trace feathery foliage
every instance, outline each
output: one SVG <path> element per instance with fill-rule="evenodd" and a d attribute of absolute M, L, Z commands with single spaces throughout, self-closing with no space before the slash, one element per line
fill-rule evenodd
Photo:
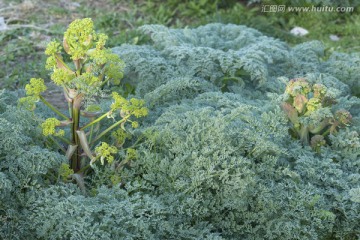
<path fill-rule="evenodd" d="M 140 46 L 122 45 L 112 50 L 125 62 L 123 85 L 130 82 L 135 84 L 134 98 L 145 99 L 149 113 L 132 133 L 135 137 L 144 136 L 141 142 L 131 140 L 138 150 L 119 151 L 118 155 L 130 160 L 121 165 L 108 165 L 103 168 L 93 167 L 94 174 L 85 180 L 87 190 L 84 195 L 74 184 L 51 181 L 32 191 L 18 192 L 16 196 L 26 196 L 21 208 L 13 208 L 19 230 L 14 240 L 30 236 L 35 239 L 192 239 L 358 239 L 360 222 L 360 171 L 360 99 L 351 95 L 353 89 L 352 74 L 342 76 L 331 69 L 332 59 L 322 60 L 323 50 L 320 42 L 310 42 L 291 47 L 280 41 L 263 36 L 260 32 L 243 26 L 211 24 L 194 29 L 169 29 L 160 25 L 145 26 L 140 29 L 152 36 L 153 44 Z M 310 146 L 291 136 L 288 131 L 294 126 L 289 122 L 289 117 L 281 108 L 281 104 L 290 98 L 285 92 L 286 86 L 292 78 L 304 78 L 311 88 L 307 96 L 309 101 L 322 93 L 316 86 L 326 86 L 326 94 L 336 100 L 336 104 L 329 105 L 327 110 L 318 111 L 312 120 L 321 122 L 322 116 L 328 111 L 335 113 L 342 108 L 352 115 L 351 124 L 338 131 L 330 132 L 320 151 L 314 151 Z M 0 178 L 4 179 L 1 191 L 8 191 L 14 182 L 6 176 L 10 172 L 5 168 L 1 170 Z M 111 137 L 116 139 L 117 144 L 122 145 L 129 135 L 117 130 Z M 115 95 L 114 107 L 122 105 L 123 99 Z M 110 174 L 115 167 L 121 168 L 121 173 L 115 176 Z M 110 154 L 113 150 L 105 145 L 101 150 Z M 56 169 L 66 173 L 68 169 L 60 168 L 61 160 Z M 7 99 L 0 101 L 0 109 L 8 108 L 3 102 Z M 352 62 L 352 54 L 342 60 Z M 46 164 L 41 173 L 52 167 Z M 19 137 L 25 145 L 29 140 Z M 47 156 L 54 154 L 47 149 Z M 347 68 L 351 72 L 357 68 Z M 306 105 L 303 110 L 314 105 Z M 25 216 L 32 218 L 30 223 Z"/>

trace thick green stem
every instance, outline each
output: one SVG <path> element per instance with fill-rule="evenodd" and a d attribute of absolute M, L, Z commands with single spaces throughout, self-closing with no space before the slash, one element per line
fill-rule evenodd
<path fill-rule="evenodd" d="M 72 145 L 75 145 L 80 146 L 80 143 L 79 138 L 76 132 L 79 128 L 79 123 L 80 109 L 73 107 L 72 110 L 72 118 L 73 122 L 71 126 L 72 141 Z M 78 147 L 72 156 L 71 161 L 71 167 L 74 171 L 75 173 L 79 171 L 81 166 L 80 165 L 80 154 L 79 147 Z"/>
<path fill-rule="evenodd" d="M 104 114 L 96 119 L 92 121 L 86 125 L 80 128 L 80 130 L 83 130 L 87 128 L 100 121 L 108 115 L 108 112 Z"/>
<path fill-rule="evenodd" d="M 81 105 L 84 95 L 85 94 L 80 93 L 73 98 L 73 101 L 71 105 L 72 113 L 72 123 L 71 127 L 72 127 L 71 131 L 72 137 L 72 145 L 77 145 L 78 147 L 74 153 L 71 159 L 71 166 L 75 173 L 79 171 L 81 167 L 80 154 L 81 156 L 80 140 L 78 135 L 77 132 L 79 130 L 80 116 L 80 111 Z"/>
<path fill-rule="evenodd" d="M 53 111 L 58 115 L 66 120 L 69 120 L 69 118 L 65 115 L 62 113 L 52 105 L 52 104 L 45 100 L 45 98 L 40 95 L 39 97 L 41 101 Z"/>
<path fill-rule="evenodd" d="M 130 116 L 127 116 L 125 117 L 112 125 L 108 128 L 105 130 L 94 139 L 90 144 L 91 145 L 93 144 L 107 133 L 113 129 L 117 126 L 121 124 L 122 123 L 126 122 L 127 120 Z"/>

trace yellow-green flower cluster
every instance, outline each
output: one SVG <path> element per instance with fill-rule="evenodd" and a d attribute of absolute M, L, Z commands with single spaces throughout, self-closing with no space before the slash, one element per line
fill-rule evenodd
<path fill-rule="evenodd" d="M 136 150 L 132 148 L 128 148 L 127 151 L 127 159 L 129 160 L 133 160 L 137 158 L 137 152 Z"/>
<path fill-rule="evenodd" d="M 305 97 L 311 90 L 311 88 L 309 84 L 306 80 L 302 78 L 297 78 L 299 79 L 294 79 L 290 80 L 286 88 L 285 92 L 289 94 L 291 97 L 295 97 L 300 94 L 304 95 Z"/>
<path fill-rule="evenodd" d="M 314 112 L 322 107 L 321 100 L 317 98 L 312 98 L 307 102 L 306 107 L 307 110 L 306 115 L 312 114 L 310 113 Z"/>
<path fill-rule="evenodd" d="M 342 110 L 338 110 L 335 114 L 335 117 L 338 122 L 342 125 L 348 126 L 352 119 L 352 115 L 347 111 L 343 109 L 340 109 Z"/>
<path fill-rule="evenodd" d="M 145 101 L 140 99 L 131 98 L 130 101 L 131 105 L 127 108 L 129 109 L 125 109 L 125 111 L 127 110 L 128 111 L 137 118 L 147 116 L 148 114 L 148 109 L 145 107 L 143 107 L 145 103 Z"/>
<path fill-rule="evenodd" d="M 39 101 L 38 100 L 38 98 L 33 96 L 28 96 L 26 97 L 20 98 L 18 102 L 19 102 L 19 106 L 23 107 L 28 110 L 31 111 L 35 110 L 36 106 L 35 102 Z"/>
<path fill-rule="evenodd" d="M 97 40 L 96 44 L 96 47 L 91 49 L 87 51 L 87 55 L 98 65 L 103 65 L 107 63 L 110 59 L 111 51 L 105 48 L 105 44 L 107 39 L 108 39 L 108 36 L 104 34 L 97 34 L 94 38 L 94 40 Z"/>
<path fill-rule="evenodd" d="M 324 85 L 320 84 L 314 84 L 312 88 L 313 88 L 314 98 L 322 99 L 324 98 L 326 93 L 327 93 L 327 89 Z"/>
<path fill-rule="evenodd" d="M 99 65 L 103 65 L 106 64 L 107 60 L 107 54 L 105 50 L 96 49 L 92 51 L 89 54 L 90 58 L 97 64 Z"/>
<path fill-rule="evenodd" d="M 46 48 L 45 52 L 48 57 L 46 63 L 46 68 L 53 71 L 51 78 L 55 84 L 64 86 L 68 88 L 75 88 L 86 95 L 91 95 L 98 92 L 95 88 L 100 86 L 103 81 L 119 83 L 123 75 L 124 63 L 117 55 L 112 53 L 111 50 L 105 48 L 105 46 L 108 36 L 104 34 L 98 34 L 93 30 L 94 24 L 89 17 L 84 19 L 78 19 L 72 22 L 64 34 L 63 47 L 56 41 L 51 41 Z M 61 55 L 62 47 L 68 55 L 69 54 L 75 65 L 75 70 L 72 70 L 64 61 Z"/>
<path fill-rule="evenodd" d="M 316 84 L 312 85 L 308 83 L 304 78 L 290 80 L 287 86 L 285 91 L 289 97 L 288 101 L 297 111 L 300 115 L 304 114 L 305 115 L 309 115 L 319 109 L 323 107 L 322 102 L 324 101 L 327 90 L 325 86 L 321 84 Z"/>
<path fill-rule="evenodd" d="M 43 79 L 30 78 L 30 83 L 25 86 L 26 93 L 27 97 L 20 98 L 19 101 L 19 105 L 31 111 L 33 111 L 36 107 L 35 102 L 39 101 L 40 94 L 46 90 L 47 88 L 45 84 Z"/>
<path fill-rule="evenodd" d="M 61 123 L 58 119 L 54 118 L 49 118 L 45 120 L 41 125 L 44 137 L 45 136 L 53 135 L 56 136 L 63 136 L 65 133 L 63 129 L 56 131 L 56 127 L 61 125 Z"/>
<path fill-rule="evenodd" d="M 105 69 L 106 78 L 116 85 L 120 84 L 120 81 L 123 77 L 123 71 L 125 67 L 125 64 L 120 58 L 117 54 L 109 53 L 107 55 L 107 63 Z"/>
<path fill-rule="evenodd" d="M 111 105 L 110 107 L 112 111 L 120 110 L 121 109 L 125 106 L 129 104 L 127 100 L 119 94 L 117 92 L 114 92 L 113 91 L 112 96 L 114 100 L 114 101 Z"/>
<path fill-rule="evenodd" d="M 126 139 L 131 137 L 132 136 L 121 128 L 119 128 L 119 129 L 115 131 L 111 134 L 114 139 L 116 140 L 117 144 L 121 145 L 124 144 Z"/>
<path fill-rule="evenodd" d="M 39 96 L 42 92 L 46 91 L 47 88 L 44 83 L 44 80 L 40 78 L 31 78 L 30 81 L 30 83 L 25 86 L 26 94 L 26 95 L 31 96 Z"/>
<path fill-rule="evenodd" d="M 78 19 L 72 22 L 67 30 L 64 35 L 64 42 L 66 42 L 66 50 L 69 55 L 70 53 L 72 60 L 76 60 L 84 58 L 87 50 L 91 48 L 92 41 L 96 36 L 95 32 L 93 29 L 93 22 L 89 17 L 84 19 Z"/>
<path fill-rule="evenodd" d="M 302 79 L 296 79 L 289 81 L 285 91 L 287 100 L 282 103 L 282 107 L 293 126 L 292 130 L 293 136 L 299 137 L 303 144 L 310 145 L 314 151 L 319 152 L 321 147 L 327 144 L 327 138 L 324 138 L 329 134 L 336 133 L 338 128 L 344 127 L 349 125 L 352 118 L 350 113 L 345 110 L 338 110 L 335 114 L 331 112 L 330 106 L 336 103 L 336 100 L 327 95 L 327 88 L 321 84 L 309 84 L 306 80 L 301 78 Z"/>
<path fill-rule="evenodd" d="M 139 123 L 136 121 L 132 121 L 131 124 L 133 128 L 138 128 L 139 127 Z"/>
<path fill-rule="evenodd" d="M 92 74 L 93 73 L 86 72 L 81 75 L 81 78 L 86 85 L 90 86 L 94 86 L 101 83 L 100 79 Z"/>
<path fill-rule="evenodd" d="M 96 49 L 99 50 L 103 49 L 105 45 L 108 38 L 108 36 L 104 34 L 100 33 L 102 34 L 98 34 L 97 37 Z"/>
<path fill-rule="evenodd" d="M 61 44 L 56 41 L 51 41 L 47 46 L 46 51 L 45 49 L 45 54 L 49 56 L 46 61 L 46 63 L 45 68 L 49 70 L 56 68 L 57 63 L 56 58 L 55 56 L 61 52 Z"/>
<path fill-rule="evenodd" d="M 51 76 L 51 80 L 57 85 L 64 85 L 70 83 L 71 81 L 75 76 L 75 75 L 64 69 L 60 68 L 54 68 L 54 70 Z"/>
<path fill-rule="evenodd" d="M 61 47 L 60 43 L 56 42 L 58 41 L 53 41 L 48 44 L 46 49 L 45 52 L 46 55 L 51 55 L 56 54 L 61 52 Z"/>
<path fill-rule="evenodd" d="M 148 112 L 148 109 L 143 105 L 145 104 L 144 100 L 133 98 L 130 99 L 130 101 L 127 100 L 114 91 L 112 94 L 114 101 L 110 106 L 112 111 L 120 110 L 124 113 L 128 115 L 133 115 L 137 118 L 147 116 Z"/>
<path fill-rule="evenodd" d="M 123 71 L 124 65 L 122 61 L 121 60 L 118 62 L 112 62 L 108 64 L 105 71 L 106 77 L 108 79 L 110 79 L 113 84 L 118 85 L 120 84 L 120 81 L 123 77 Z"/>
<path fill-rule="evenodd" d="M 64 182 L 67 181 L 68 177 L 73 174 L 74 174 L 73 168 L 72 170 L 69 165 L 70 164 L 62 163 L 60 166 L 59 170 L 59 174 L 60 176 Z"/>
<path fill-rule="evenodd" d="M 46 61 L 46 63 L 45 68 L 49 70 L 51 70 L 55 68 L 56 68 L 57 63 L 56 60 L 55 56 L 49 56 Z"/>
<path fill-rule="evenodd" d="M 95 150 L 96 155 L 100 157 L 101 163 L 103 165 L 105 159 L 108 163 L 112 163 L 114 159 L 115 158 L 111 155 L 117 153 L 117 148 L 114 146 L 109 146 L 106 142 L 102 142 L 101 145 L 96 147 Z"/>

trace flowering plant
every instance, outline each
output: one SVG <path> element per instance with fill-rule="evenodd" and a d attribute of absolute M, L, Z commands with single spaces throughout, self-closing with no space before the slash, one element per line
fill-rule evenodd
<path fill-rule="evenodd" d="M 27 96 L 19 100 L 19 104 L 33 111 L 36 107 L 36 102 L 41 101 L 62 119 L 52 118 L 46 119 L 41 125 L 44 135 L 50 138 L 61 147 L 69 160 L 69 165 L 62 165 L 61 170 L 64 179 L 73 173 L 82 173 L 99 159 L 102 165 L 105 159 L 110 165 L 114 160 L 114 156 L 122 145 L 127 134 L 124 123 L 130 122 L 133 128 L 138 127 L 138 122 L 131 117 L 139 118 L 147 115 L 148 111 L 143 100 L 132 98 L 129 101 L 116 92 L 112 92 L 113 102 L 107 112 L 101 112 L 100 106 L 96 104 L 96 97 L 101 96 L 103 87 L 111 82 L 118 85 L 123 75 L 124 64 L 118 55 L 112 53 L 110 49 L 105 48 L 105 44 L 108 37 L 104 34 L 98 34 L 93 29 L 92 19 L 86 18 L 71 23 L 65 33 L 62 45 L 57 41 L 53 41 L 48 44 L 45 53 L 48 57 L 46 63 L 46 68 L 52 71 L 51 80 L 57 85 L 63 88 L 65 98 L 68 103 L 69 112 L 68 116 L 55 107 L 41 95 L 47 89 L 43 79 L 32 78 L 25 88 Z M 114 123 L 103 131 L 99 130 L 99 123 L 106 117 L 114 119 Z M 110 145 L 102 140 L 110 131 L 114 131 L 114 145 Z M 73 64 L 67 64 L 61 50 L 70 56 Z M 81 125 L 80 117 L 88 119 L 87 124 Z M 67 126 L 70 128 L 67 132 L 62 128 Z M 63 149 L 63 144 L 68 144 L 67 148 Z M 86 157 L 91 161 L 81 161 Z"/>
<path fill-rule="evenodd" d="M 327 95 L 327 88 L 321 84 L 315 84 L 311 85 L 306 79 L 299 78 L 290 80 L 286 87 L 285 93 L 286 97 L 286 101 L 282 103 L 282 107 L 288 118 L 292 124 L 291 133 L 296 137 L 305 145 L 310 145 L 315 151 L 319 152 L 321 147 L 327 144 L 326 137 L 330 134 L 335 134 L 339 128 L 347 127 L 350 124 L 352 117 L 350 113 L 347 110 L 341 109 L 333 113 L 331 110 L 331 106 L 337 102 L 331 96 Z"/>

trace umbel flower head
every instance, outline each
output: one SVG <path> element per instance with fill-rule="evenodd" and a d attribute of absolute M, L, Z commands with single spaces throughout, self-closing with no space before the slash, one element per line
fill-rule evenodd
<path fill-rule="evenodd" d="M 110 106 L 112 111 L 121 110 L 122 114 L 130 115 L 134 115 L 137 118 L 147 116 L 148 112 L 148 109 L 143 105 L 145 104 L 144 100 L 133 98 L 132 97 L 129 101 L 114 91 L 112 94 L 114 101 Z"/>
<path fill-rule="evenodd" d="M 95 148 L 95 152 L 98 157 L 100 157 L 101 164 L 103 165 L 105 159 L 108 163 L 112 163 L 114 159 L 115 158 L 111 155 L 117 153 L 117 148 L 114 146 L 109 146 L 106 142 L 102 142 L 101 145 Z"/>
<path fill-rule="evenodd" d="M 61 126 L 61 122 L 58 119 L 54 118 L 49 118 L 45 120 L 41 125 L 43 131 L 43 135 L 46 136 L 52 135 L 57 136 L 63 136 L 65 133 L 63 129 L 56 131 L 56 127 Z"/>
<path fill-rule="evenodd" d="M 40 78 L 31 78 L 30 81 L 30 83 L 25 86 L 26 94 L 28 96 L 38 96 L 43 92 L 47 90 L 47 88 L 44 83 L 44 80 Z"/>
<path fill-rule="evenodd" d="M 75 60 L 81 59 L 85 57 L 86 51 L 92 47 L 91 44 L 94 39 L 96 39 L 96 34 L 93 28 L 93 22 L 89 17 L 84 19 L 78 19 L 72 22 L 69 26 L 67 30 L 64 35 L 64 48 L 67 53 L 70 54 L 72 59 Z"/>
<path fill-rule="evenodd" d="M 298 79 L 294 79 L 290 80 L 287 86 L 285 91 L 292 97 L 295 97 L 300 94 L 306 96 L 311 90 L 309 83 L 303 78 L 296 78 Z"/>
<path fill-rule="evenodd" d="M 40 78 L 30 78 L 30 83 L 25 86 L 25 89 L 27 97 L 20 98 L 19 101 L 19 105 L 31 111 L 33 111 L 36 107 L 35 103 L 39 101 L 40 95 L 42 92 L 46 91 L 47 88 L 45 84 L 44 85 L 44 80 Z"/>
<path fill-rule="evenodd" d="M 144 100 L 133 98 L 129 100 L 126 99 L 119 94 L 113 91 L 112 95 L 114 100 L 110 107 L 111 109 L 108 114 L 108 117 L 113 118 L 114 118 L 116 112 L 119 112 L 121 117 L 125 120 L 121 125 L 121 128 L 123 128 L 126 121 L 130 121 L 133 128 L 137 128 L 139 127 L 139 123 L 137 121 L 133 121 L 129 120 L 130 116 L 133 116 L 137 118 L 143 117 L 148 115 L 148 110 L 145 106 L 144 108 L 145 103 Z"/>
<path fill-rule="evenodd" d="M 93 22 L 89 17 L 82 19 L 78 19 L 72 22 L 64 34 L 63 42 L 63 46 L 56 40 L 50 42 L 46 48 L 45 53 L 48 57 L 46 64 L 47 69 L 52 70 L 51 79 L 55 84 L 64 87 L 65 94 L 71 92 L 77 92 L 75 96 L 69 98 L 68 101 L 72 101 L 78 94 L 85 94 L 81 97 L 85 100 L 92 99 L 101 94 L 101 87 L 108 83 L 119 84 L 120 80 L 123 76 L 123 72 L 125 65 L 118 55 L 114 54 L 108 49 L 106 49 L 105 45 L 108 38 L 105 34 L 95 32 Z M 69 65 L 65 63 L 62 54 L 63 49 L 68 54 L 73 61 L 74 65 Z"/>

